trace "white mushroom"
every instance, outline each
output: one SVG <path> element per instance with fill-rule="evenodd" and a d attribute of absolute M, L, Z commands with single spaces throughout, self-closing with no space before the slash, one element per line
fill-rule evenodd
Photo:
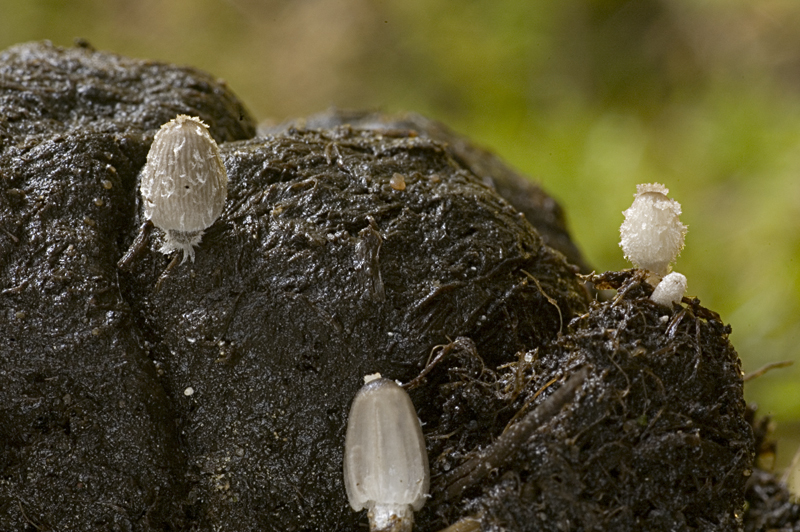
<path fill-rule="evenodd" d="M 687 289 L 687 281 L 685 276 L 676 272 L 672 272 L 667 275 L 658 283 L 650 297 L 651 300 L 661 305 L 671 307 L 676 303 L 680 303 Z"/>
<path fill-rule="evenodd" d="M 621 239 L 620 244 L 626 258 L 638 268 L 646 269 L 659 279 L 670 271 L 670 267 L 683 247 L 687 227 L 680 222 L 681 207 L 678 202 L 667 197 L 668 189 L 659 183 L 638 185 L 633 204 L 624 213 L 625 219 L 620 228 Z"/>
<path fill-rule="evenodd" d="M 394 381 L 378 376 L 371 377 L 359 391 L 353 401 L 349 415 L 345 442 L 344 465 L 345 486 L 350 506 L 357 511 L 367 508 L 371 532 L 410 532 L 413 525 L 413 512 L 422 508 L 428 496 L 429 486 L 429 470 L 425 444 L 420 424 L 413 405 L 407 393 Z"/>
<path fill-rule="evenodd" d="M 147 161 L 141 175 L 140 189 L 144 202 L 145 217 L 151 220 L 155 226 L 166 232 L 165 242 L 160 251 L 166 254 L 176 250 L 183 251 L 183 263 L 188 258 L 194 261 L 194 247 L 200 243 L 203 233 L 221 214 L 227 195 L 227 176 L 217 144 L 208 132 L 208 126 L 198 118 L 185 115 L 180 115 L 163 125 L 156 135 L 147 157 Z"/>

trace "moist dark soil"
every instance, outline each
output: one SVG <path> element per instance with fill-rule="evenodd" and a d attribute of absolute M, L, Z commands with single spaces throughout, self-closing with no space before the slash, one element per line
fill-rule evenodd
<path fill-rule="evenodd" d="M 720 317 L 691 300 L 667 309 L 647 299 L 652 289 L 638 272 L 611 273 L 590 280 L 619 290 L 615 300 L 593 303 L 577 270 L 583 265 L 555 201 L 490 154 L 424 117 L 332 112 L 256 135 L 253 121 L 236 97 L 213 77 L 190 68 L 121 57 L 82 46 L 66 49 L 33 42 L 0 54 L 0 530 L 271 531 L 363 531 L 367 518 L 347 505 L 341 470 L 346 415 L 365 374 L 377 372 L 406 384 L 422 421 L 432 470 L 432 498 L 415 517 L 418 529 L 434 531 L 470 517 L 484 530 L 737 530 L 751 512 L 753 435 L 745 410 L 739 361 Z M 179 113 L 202 117 L 218 141 L 230 181 L 225 212 L 205 233 L 194 262 L 179 264 L 159 252 L 164 236 L 160 229 L 144 230 L 137 179 L 156 129 Z"/>
<path fill-rule="evenodd" d="M 483 368 L 466 379 L 461 374 L 457 395 L 466 394 L 479 411 L 445 420 L 430 432 L 435 442 L 430 456 L 441 457 L 433 462 L 448 484 L 448 469 L 457 466 L 460 448 L 452 443 L 467 438 L 466 447 L 482 447 L 484 457 L 491 457 L 492 451 L 510 420 L 540 403 L 544 408 L 567 379 L 587 367 L 588 374 L 573 400 L 535 430 L 498 469 L 495 480 L 463 491 L 464 506 L 483 521 L 483 530 L 735 530 L 741 525 L 745 483 L 752 470 L 753 435 L 745 414 L 739 358 L 727 339 L 730 329 L 694 299 L 668 309 L 649 300 L 652 289 L 641 272 L 629 271 L 593 277 L 592 281 L 602 288 L 618 288 L 617 296 L 611 301 L 592 304 L 588 312 L 572 320 L 562 336 L 547 345 L 522 354 L 505 368 Z M 487 425 L 493 418 L 496 424 L 487 434 L 465 436 L 458 426 L 483 414 Z M 453 398 L 443 397 L 445 413 Z M 456 432 L 444 441 L 434 436 Z"/>
<path fill-rule="evenodd" d="M 263 126 L 258 129 L 262 135 L 281 133 L 291 128 L 329 129 L 345 125 L 361 129 L 381 131 L 385 135 L 419 135 L 439 142 L 451 158 L 462 166 L 467 168 L 485 184 L 514 206 L 532 224 L 548 246 L 564 254 L 569 262 L 578 266 L 583 274 L 592 271 L 583 258 L 579 250 L 569 235 L 565 213 L 558 203 L 533 181 L 510 167 L 497 156 L 475 144 L 468 139 L 455 133 L 443 124 L 415 113 L 389 114 L 372 111 L 344 110 L 334 108 L 312 116 L 289 121 L 277 126 Z"/>

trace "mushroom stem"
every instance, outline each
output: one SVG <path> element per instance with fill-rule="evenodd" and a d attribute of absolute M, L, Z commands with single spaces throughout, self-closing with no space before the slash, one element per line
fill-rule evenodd
<path fill-rule="evenodd" d="M 370 532 L 411 532 L 413 527 L 413 511 L 410 505 L 406 504 L 383 504 L 375 503 L 368 511 L 368 517 L 370 524 Z"/>

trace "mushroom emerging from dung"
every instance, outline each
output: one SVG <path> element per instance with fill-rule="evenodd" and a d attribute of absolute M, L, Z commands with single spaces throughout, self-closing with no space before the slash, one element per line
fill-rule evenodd
<path fill-rule="evenodd" d="M 625 219 L 620 228 L 620 246 L 629 260 L 637 267 L 648 271 L 652 276 L 648 279 L 655 287 L 650 299 L 659 304 L 669 307 L 676 303 L 680 303 L 687 288 L 686 276 L 676 272 L 670 273 L 671 265 L 683 248 L 687 227 L 680 222 L 681 206 L 678 202 L 667 197 L 669 190 L 660 183 L 638 185 L 633 204 L 623 212 Z"/>
<path fill-rule="evenodd" d="M 660 183 L 638 185 L 633 204 L 624 213 L 625 219 L 620 228 L 620 246 L 623 250 L 626 258 L 638 268 L 647 270 L 660 280 L 670 271 L 671 263 L 674 262 L 683 247 L 687 227 L 680 222 L 681 207 L 678 202 L 667 197 L 669 190 Z"/>
<path fill-rule="evenodd" d="M 658 283 L 650 297 L 651 300 L 663 306 L 672 307 L 675 303 L 680 303 L 687 289 L 687 281 L 685 276 L 677 272 L 672 272 L 668 274 Z"/>
<path fill-rule="evenodd" d="M 357 511 L 367 508 L 371 532 L 410 532 L 413 525 L 413 512 L 422 508 L 428 496 L 430 475 L 425 444 L 417 414 L 408 394 L 395 382 L 376 374 L 365 377 L 366 384 L 357 393 L 350 410 L 345 441 L 344 468 L 345 486 L 350 506 Z"/>
<path fill-rule="evenodd" d="M 147 161 L 141 175 L 140 189 L 144 202 L 144 215 L 166 233 L 165 242 L 160 251 L 166 255 L 176 250 L 183 251 L 183 263 L 188 257 L 194 262 L 194 247 L 200 243 L 203 233 L 221 214 L 227 195 L 227 174 L 221 159 L 219 148 L 208 132 L 208 127 L 197 117 L 181 115 L 163 125 L 156 135 L 147 157 Z"/>

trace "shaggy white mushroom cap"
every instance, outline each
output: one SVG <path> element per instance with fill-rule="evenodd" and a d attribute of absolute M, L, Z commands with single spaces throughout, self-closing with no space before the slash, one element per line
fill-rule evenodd
<path fill-rule="evenodd" d="M 620 246 L 623 250 L 626 258 L 638 268 L 645 269 L 661 278 L 669 272 L 671 264 L 676 258 L 683 247 L 687 227 L 680 222 L 681 207 L 678 202 L 667 197 L 668 189 L 659 183 L 638 185 L 633 204 L 624 213 L 625 219 L 620 228 Z"/>
<path fill-rule="evenodd" d="M 228 179 L 217 144 L 208 132 L 208 126 L 197 117 L 181 115 L 163 125 L 156 135 L 147 157 L 147 161 L 141 175 L 140 190 L 144 200 L 144 214 L 154 225 L 167 233 L 162 252 L 167 253 L 176 250 L 184 250 L 184 261 L 188 257 L 194 260 L 193 246 L 199 244 L 202 234 L 221 214 L 226 200 Z"/>
<path fill-rule="evenodd" d="M 350 506 L 357 511 L 368 507 L 372 530 L 410 530 L 414 511 L 421 509 L 425 503 L 429 492 L 429 470 L 425 442 L 415 408 L 408 394 L 394 381 L 383 378 L 372 378 L 357 393 L 350 410 L 345 440 L 344 469 L 345 486 Z"/>
<path fill-rule="evenodd" d="M 676 303 L 680 303 L 687 289 L 687 281 L 685 276 L 676 272 L 672 272 L 665 276 L 658 284 L 651 295 L 650 299 L 658 304 L 670 307 Z"/>

